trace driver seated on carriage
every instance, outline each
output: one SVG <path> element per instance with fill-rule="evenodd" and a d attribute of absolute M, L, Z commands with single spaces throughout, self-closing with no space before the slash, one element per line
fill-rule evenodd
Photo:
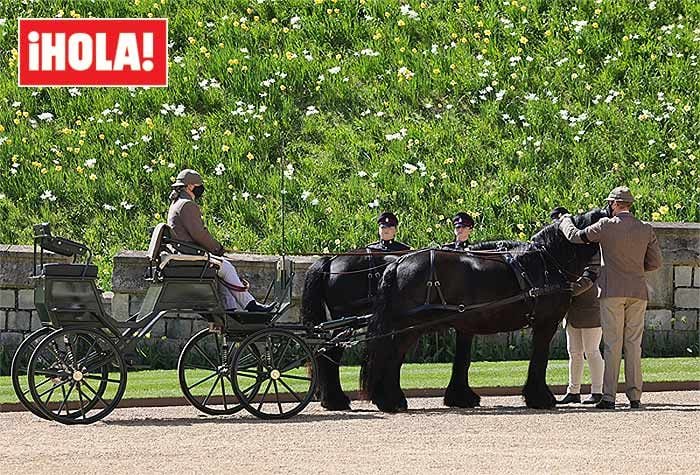
<path fill-rule="evenodd" d="M 210 260 L 216 264 L 222 298 L 227 309 L 242 309 L 253 312 L 271 312 L 275 304 L 269 305 L 259 304 L 248 290 L 249 284 L 240 279 L 234 266 L 224 256 L 224 248 L 209 232 L 203 222 L 201 212 L 196 200 L 201 197 L 205 189 L 201 175 L 192 169 L 184 169 L 177 176 L 176 180 L 172 185 L 173 190 L 170 195 L 170 204 L 167 221 L 174 238 L 180 241 L 193 243 L 205 249 L 211 254 Z M 187 252 L 184 248 L 178 252 Z"/>
<path fill-rule="evenodd" d="M 394 252 L 401 252 L 410 250 L 409 246 L 394 239 L 397 233 L 398 219 L 394 213 L 390 212 L 384 212 L 378 217 L 377 222 L 379 226 L 378 233 L 380 240 L 365 247 L 370 251 L 375 252 L 385 252 L 389 253 Z"/>
<path fill-rule="evenodd" d="M 469 238 L 475 224 L 473 219 L 467 212 L 458 212 L 453 218 L 455 240 L 452 242 L 443 244 L 441 249 L 456 250 L 466 250 L 470 243 Z"/>

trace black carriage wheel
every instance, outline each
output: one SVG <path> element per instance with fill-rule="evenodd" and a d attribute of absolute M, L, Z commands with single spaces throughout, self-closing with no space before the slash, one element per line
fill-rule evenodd
<path fill-rule="evenodd" d="M 13 357 L 11 365 L 11 379 L 16 396 L 22 405 L 36 416 L 46 419 L 47 417 L 31 400 L 30 390 L 27 383 L 28 365 L 31 356 L 34 350 L 41 340 L 54 330 L 50 327 L 42 327 L 30 334 L 18 347 Z M 40 383 L 45 385 L 48 381 L 47 380 Z"/>
<path fill-rule="evenodd" d="M 242 342 L 234 358 L 232 369 L 234 388 L 241 403 L 251 414 L 264 419 L 285 419 L 297 414 L 306 407 L 313 398 L 316 386 L 316 362 L 310 349 L 303 340 L 290 332 L 272 329 L 266 329 L 252 335 Z M 255 368 L 250 365 L 250 360 L 258 360 Z M 257 394 L 252 393 L 251 388 L 255 388 Z"/>
<path fill-rule="evenodd" d="M 28 385 L 35 404 L 47 417 L 63 424 L 87 424 L 100 420 L 116 408 L 125 391 L 127 378 L 126 366 L 116 346 L 104 333 L 86 329 L 62 329 L 51 333 L 39 343 L 31 356 L 28 367 Z"/>
<path fill-rule="evenodd" d="M 232 345 L 224 343 L 224 335 L 205 329 L 196 334 L 187 342 L 180 355 L 178 363 L 178 377 L 181 390 L 186 399 L 197 409 L 209 415 L 230 415 L 239 411 L 243 408 L 235 394 L 231 374 L 231 361 L 236 348 Z"/>

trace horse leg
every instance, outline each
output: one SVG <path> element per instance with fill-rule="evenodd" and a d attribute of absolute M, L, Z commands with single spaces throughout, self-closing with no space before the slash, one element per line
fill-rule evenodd
<path fill-rule="evenodd" d="M 468 382 L 468 375 L 471 359 L 471 350 L 473 339 L 473 334 L 457 331 L 455 354 L 452 369 L 451 378 L 444 396 L 444 404 L 451 407 L 472 408 L 480 405 L 480 396 L 471 389 Z"/>
<path fill-rule="evenodd" d="M 546 372 L 549 355 L 549 348 L 551 340 L 556 332 L 559 320 L 558 319 L 533 327 L 533 349 L 528 371 L 528 376 L 522 393 L 526 403 L 527 407 L 538 409 L 551 409 L 555 407 L 556 403 L 555 397 L 549 388 L 546 383 Z"/>
<path fill-rule="evenodd" d="M 418 336 L 411 334 L 403 334 L 395 336 L 390 344 L 387 344 L 385 350 L 390 348 L 392 350 L 383 354 L 386 356 L 384 378 L 378 383 L 378 389 L 373 400 L 379 409 L 384 412 L 397 412 L 406 411 L 408 407 L 406 397 L 400 386 L 400 377 L 401 367 L 404 361 L 406 353 L 410 350 L 417 340 Z"/>
<path fill-rule="evenodd" d="M 331 411 L 341 411 L 350 409 L 350 399 L 343 391 L 340 383 L 339 366 L 344 350 L 338 347 L 330 348 L 317 358 L 317 367 L 319 384 L 317 394 L 321 402 L 322 407 Z"/>

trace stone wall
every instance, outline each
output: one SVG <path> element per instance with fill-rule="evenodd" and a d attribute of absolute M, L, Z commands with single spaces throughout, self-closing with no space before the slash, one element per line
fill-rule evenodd
<path fill-rule="evenodd" d="M 700 306 L 700 223 L 655 223 L 654 227 L 662 248 L 664 264 L 661 269 L 648 275 L 650 298 L 647 314 L 644 346 L 645 354 L 662 355 L 696 355 L 698 348 L 698 325 Z M 0 245 L 0 357 L 8 359 L 23 337 L 41 325 L 34 309 L 31 274 L 32 260 L 32 246 Z M 114 257 L 112 291 L 104 294 L 106 306 L 117 319 L 124 319 L 138 311 L 147 286 L 144 276 L 147 269 L 147 260 L 143 251 L 123 251 Z M 476 357 L 493 358 L 526 357 L 529 346 L 529 330 L 477 338 L 474 350 Z M 241 275 L 252 283 L 252 293 L 261 300 L 275 276 L 276 256 L 234 254 L 230 256 Z M 184 314 L 166 317 L 154 327 L 150 337 L 159 340 L 167 340 L 169 345 L 181 346 L 188 337 L 203 325 L 195 316 Z M 292 295 L 295 304 L 287 316 L 287 320 L 297 320 L 305 272 L 315 259 L 308 257 L 290 257 L 295 267 Z M 554 356 L 565 356 L 565 334 L 559 330 L 553 343 Z M 50 256 L 50 261 L 66 261 L 59 256 Z"/>

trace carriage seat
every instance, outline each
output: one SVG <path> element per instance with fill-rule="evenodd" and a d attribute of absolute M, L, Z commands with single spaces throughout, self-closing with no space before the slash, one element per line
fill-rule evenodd
<path fill-rule="evenodd" d="M 96 265 L 56 263 L 47 263 L 49 264 L 44 264 L 40 275 L 51 277 L 76 277 L 95 278 L 97 277 L 98 269 Z"/>
<path fill-rule="evenodd" d="M 148 255 L 151 265 L 155 267 L 159 275 L 164 278 L 215 278 L 218 267 L 215 263 L 210 262 L 207 255 L 177 254 L 169 252 L 168 245 L 176 241 L 171 238 L 170 229 L 167 224 L 161 223 L 154 228 L 148 250 Z"/>
<path fill-rule="evenodd" d="M 193 256 L 168 254 L 163 257 L 161 262 L 158 267 L 161 276 L 165 278 L 216 278 L 218 267 L 208 262 L 206 256 Z M 191 258 L 199 258 L 197 259 L 189 259 Z"/>

